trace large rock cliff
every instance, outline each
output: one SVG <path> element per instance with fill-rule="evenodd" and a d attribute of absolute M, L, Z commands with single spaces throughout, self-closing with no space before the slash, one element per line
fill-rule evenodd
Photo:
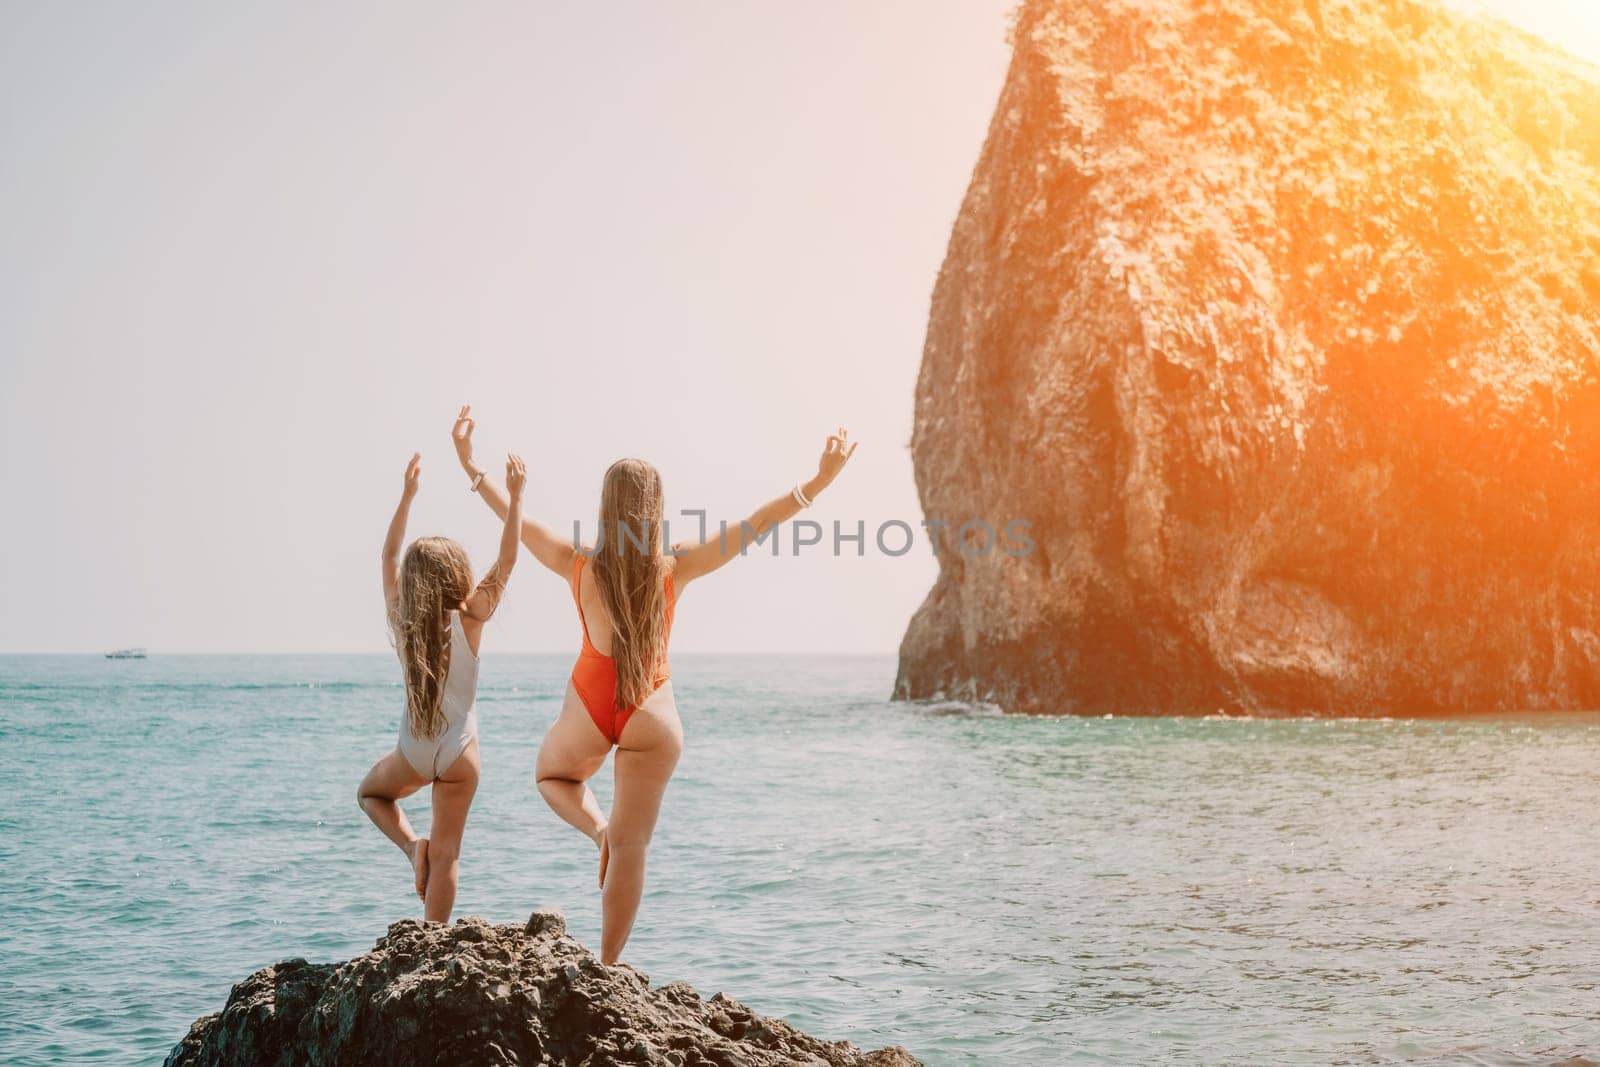
<path fill-rule="evenodd" d="M 1594 486 L 1600 447 L 1600 85 L 1594 69 L 1515 29 L 1405 0 L 1027 0 L 1015 18 L 1012 65 L 936 286 L 917 393 L 913 455 L 921 501 L 930 520 L 1031 521 L 1034 550 L 1022 558 L 945 538 L 938 581 L 902 641 L 897 695 L 993 701 L 1010 710 L 1069 713 L 1307 712 L 1368 714 L 1600 706 L 1600 539 Z"/>
<path fill-rule="evenodd" d="M 394 923 L 371 952 L 341 964 L 314 964 L 292 959 L 258 971 L 234 987 L 222 1012 L 199 1019 L 166 1059 L 167 1067 L 312 1067 L 329 1064 L 438 1065 L 567 1065 L 587 1067 L 634 1064 L 656 1067 L 764 1067 L 799 1063 L 822 1067 L 916 1067 L 918 1062 L 898 1046 L 866 1054 L 847 1043 L 817 1040 L 719 994 L 706 1001 L 683 983 L 653 989 L 643 974 L 626 966 L 606 967 L 567 935 L 559 912 L 535 912 L 525 926 L 496 926 L 471 917 L 450 925 L 409 920 Z"/>

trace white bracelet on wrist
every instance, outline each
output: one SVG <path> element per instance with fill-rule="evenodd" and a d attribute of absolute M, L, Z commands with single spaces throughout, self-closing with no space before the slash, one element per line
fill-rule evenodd
<path fill-rule="evenodd" d="M 811 499 L 807 498 L 799 483 L 796 483 L 791 492 L 793 499 L 803 508 L 810 508 L 814 502 Z"/>
<path fill-rule="evenodd" d="M 487 473 L 486 469 L 477 473 L 470 483 L 469 491 L 476 492 L 479 488 Z"/>

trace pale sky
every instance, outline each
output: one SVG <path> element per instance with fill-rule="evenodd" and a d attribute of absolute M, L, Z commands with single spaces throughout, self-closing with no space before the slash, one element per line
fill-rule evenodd
<path fill-rule="evenodd" d="M 641 455 L 662 469 L 670 507 L 703 507 L 735 519 L 811 474 L 826 433 L 843 423 L 863 443 L 850 468 L 810 515 L 825 520 L 920 519 L 906 446 L 929 294 L 1004 74 L 1006 0 L 706 4 L 540 3 L 407 4 L 8 4 L 0 40 L 0 342 L 5 444 L 4 618 L 0 650 L 95 650 L 137 642 L 165 652 L 383 649 L 378 551 L 410 451 L 424 452 L 423 484 L 410 531 L 457 537 L 480 567 L 491 561 L 499 530 L 453 462 L 447 428 L 461 402 L 474 403 L 485 462 L 517 448 L 531 467 L 527 510 L 553 523 L 594 522 L 602 471 L 619 455 Z M 936 571 L 921 549 L 902 558 L 808 556 L 739 561 L 685 595 L 675 651 L 892 651 Z M 579 636 L 567 588 L 525 555 L 489 649 L 571 651 Z"/>
<path fill-rule="evenodd" d="M 670 504 L 737 518 L 811 473 L 824 435 L 842 423 L 863 443 L 850 469 L 807 517 L 846 521 L 920 520 L 908 456 L 913 391 L 933 281 L 1005 72 L 1007 0 L 826 0 L 807 4 L 536 2 L 465 4 L 0 3 L 0 396 L 3 418 L 0 651 L 93 651 L 134 643 L 160 651 L 352 651 L 384 648 L 377 554 L 410 451 L 424 452 L 423 484 L 410 531 L 459 538 L 480 568 L 491 560 L 499 529 L 453 462 L 447 428 L 459 403 L 474 403 L 481 461 L 517 448 L 530 463 L 528 511 L 566 530 L 576 517 L 592 528 L 601 473 L 613 458 L 639 454 L 662 469 Z M 738 562 L 688 592 L 673 636 L 675 651 L 891 652 L 936 573 L 931 556 L 786 555 Z M 573 651 L 579 638 L 567 588 L 525 554 L 486 651 Z M 1594 58 L 1600 4 L 1523 2 L 1490 5 Z"/>

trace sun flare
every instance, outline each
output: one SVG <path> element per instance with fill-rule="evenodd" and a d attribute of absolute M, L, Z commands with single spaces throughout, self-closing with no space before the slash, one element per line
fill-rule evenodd
<path fill-rule="evenodd" d="M 1595 0 L 1446 0 L 1447 5 L 1462 10 L 1489 14 L 1535 34 L 1588 61 L 1600 63 L 1600 3 Z"/>

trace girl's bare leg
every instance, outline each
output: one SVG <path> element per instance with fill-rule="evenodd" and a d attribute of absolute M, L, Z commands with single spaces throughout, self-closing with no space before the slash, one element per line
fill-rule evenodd
<path fill-rule="evenodd" d="M 453 909 L 459 881 L 459 860 L 465 823 L 479 781 L 479 746 L 475 737 L 460 757 L 432 784 L 432 819 L 428 843 L 428 867 L 424 900 L 424 918 L 428 921 L 447 922 Z"/>
<path fill-rule="evenodd" d="M 649 698 L 628 720 L 614 763 L 615 787 L 611 818 L 605 830 L 602 860 L 603 916 L 601 959 L 606 964 L 616 963 L 631 931 L 643 893 L 647 852 L 664 794 L 682 749 L 682 730 L 669 682 Z"/>
<path fill-rule="evenodd" d="M 358 804 L 374 825 L 402 850 L 412 862 L 415 886 L 419 897 L 423 897 L 423 876 L 427 863 L 427 840 L 418 838 L 397 800 L 412 794 L 427 783 L 396 748 L 377 761 L 359 784 L 357 794 Z"/>
<path fill-rule="evenodd" d="M 537 757 L 536 778 L 539 791 L 549 806 L 557 815 L 598 844 L 606 825 L 605 817 L 586 782 L 601 766 L 611 746 L 590 717 L 573 687 L 569 684 L 559 717 L 546 733 Z"/>

